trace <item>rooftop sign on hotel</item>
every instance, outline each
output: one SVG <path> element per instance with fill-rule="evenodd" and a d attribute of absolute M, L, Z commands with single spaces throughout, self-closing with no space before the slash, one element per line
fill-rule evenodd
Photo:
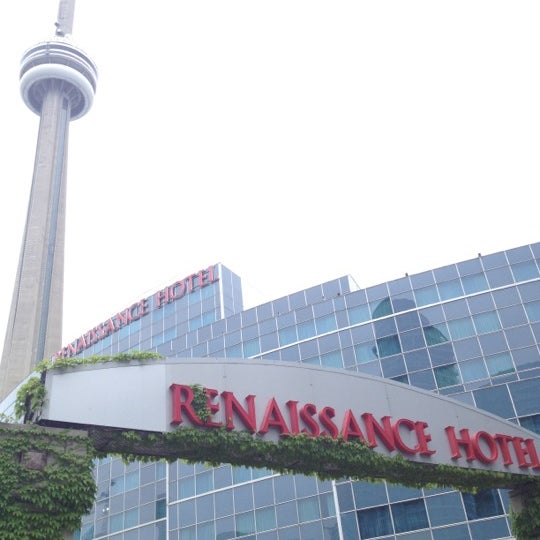
<path fill-rule="evenodd" d="M 188 295 L 199 289 L 206 287 L 219 280 L 214 266 L 210 266 L 173 283 L 150 296 L 136 302 L 91 329 L 64 347 L 54 355 L 54 358 L 69 358 L 79 354 L 88 348 L 134 322 L 145 316 L 153 310 L 159 309 Z"/>

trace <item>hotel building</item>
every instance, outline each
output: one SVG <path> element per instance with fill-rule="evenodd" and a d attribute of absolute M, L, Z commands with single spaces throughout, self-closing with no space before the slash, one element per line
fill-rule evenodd
<path fill-rule="evenodd" d="M 497 252 L 361 289 L 349 275 L 244 310 L 240 277 L 221 264 L 200 270 L 123 309 L 58 351 L 61 356 L 110 355 L 134 350 L 155 351 L 166 357 L 252 359 L 294 362 L 375 375 L 448 396 L 504 418 L 540 434 L 540 242 Z M 167 462 L 124 464 L 120 458 L 109 457 L 96 462 L 95 475 L 98 488 L 93 512 L 84 518 L 75 538 L 81 540 L 219 540 L 241 538 L 245 540 L 488 540 L 512 538 L 509 522 L 509 499 L 507 491 L 489 490 L 475 494 L 461 493 L 450 488 L 422 489 L 347 479 L 328 481 L 300 475 L 282 475 L 266 469 Z"/>

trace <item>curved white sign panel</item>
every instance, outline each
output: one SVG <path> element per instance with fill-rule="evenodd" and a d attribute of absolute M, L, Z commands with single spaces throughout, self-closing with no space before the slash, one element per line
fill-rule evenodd
<path fill-rule="evenodd" d="M 377 452 L 390 456 L 399 454 L 412 461 L 539 476 L 539 436 L 499 417 L 442 396 L 392 381 L 353 372 L 315 367 L 294 363 L 222 359 L 188 359 L 171 358 L 152 362 L 111 363 L 48 371 L 46 381 L 48 400 L 42 418 L 48 422 L 75 425 L 94 425 L 157 432 L 173 431 L 185 427 L 223 428 L 253 432 L 260 438 L 278 441 L 280 436 L 303 433 L 315 437 L 327 436 L 354 441 L 364 441 Z M 205 387 L 210 416 L 204 423 L 198 415 L 194 400 L 193 385 Z"/>

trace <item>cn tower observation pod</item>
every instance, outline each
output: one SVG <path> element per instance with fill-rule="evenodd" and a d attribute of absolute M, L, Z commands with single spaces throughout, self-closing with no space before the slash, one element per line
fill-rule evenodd
<path fill-rule="evenodd" d="M 64 38 L 58 38 L 37 44 L 25 52 L 21 61 L 20 80 L 20 89 L 22 97 L 27 106 L 36 114 L 40 114 L 44 97 L 51 84 L 55 81 L 61 82 L 65 93 L 69 98 L 71 105 L 70 120 L 75 120 L 85 115 L 92 105 L 97 83 L 97 68 L 90 58 L 82 51 Z"/>

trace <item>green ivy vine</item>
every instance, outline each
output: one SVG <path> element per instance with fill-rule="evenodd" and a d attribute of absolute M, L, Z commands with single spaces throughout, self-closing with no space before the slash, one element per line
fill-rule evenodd
<path fill-rule="evenodd" d="M 75 531 L 80 525 L 81 517 L 92 509 L 96 490 L 93 475 L 93 448 L 91 438 L 65 430 L 51 430 L 29 425 L 5 425 L 0 427 L 0 539 L 5 540 L 62 540 L 66 531 Z"/>
<path fill-rule="evenodd" d="M 449 487 L 466 492 L 497 488 L 518 488 L 527 502 L 521 513 L 511 513 L 513 533 L 517 540 L 531 540 L 540 538 L 540 481 L 526 476 L 441 465 L 421 464 L 406 460 L 402 456 L 388 457 L 377 453 L 364 443 L 326 437 L 315 438 L 304 435 L 285 436 L 277 443 L 263 440 L 255 434 L 218 429 L 182 427 L 172 432 L 158 433 L 98 427 L 89 430 L 91 443 L 88 447 L 84 463 L 78 463 L 79 477 L 67 473 L 71 465 L 65 457 L 67 467 L 60 472 L 57 467 L 51 478 L 52 492 L 62 498 L 58 479 L 63 478 L 65 491 L 79 494 L 72 503 L 67 503 L 69 517 L 60 518 L 49 511 L 52 507 L 52 496 L 27 488 L 28 496 L 21 507 L 21 490 L 13 485 L 14 478 L 20 478 L 22 486 L 37 481 L 21 475 L 20 470 L 7 459 L 7 455 L 16 456 L 34 447 L 30 438 L 15 449 L 6 450 L 6 458 L 0 445 L 0 460 L 10 465 L 0 469 L 0 517 L 6 508 L 10 524 L 6 531 L 16 526 L 15 522 L 35 523 L 34 510 L 30 520 L 23 519 L 24 508 L 47 508 L 49 512 L 39 531 L 50 531 L 42 536 L 0 535 L 1 539 L 55 540 L 57 532 L 63 528 L 76 527 L 81 516 L 91 507 L 95 488 L 91 473 L 92 457 L 121 456 L 125 462 L 166 460 L 172 462 L 180 459 L 193 463 L 205 462 L 210 465 L 228 464 L 258 468 L 266 468 L 281 473 L 315 475 L 324 480 L 348 478 L 373 482 L 382 481 L 416 488 Z M 155 353 L 132 352 L 119 355 L 61 359 L 41 363 L 37 370 L 43 373 L 48 370 L 107 362 L 145 361 L 164 357 Z M 16 415 L 36 423 L 45 398 L 45 388 L 40 378 L 31 378 L 20 390 L 16 405 Z M 194 396 L 192 406 L 203 422 L 210 418 L 205 387 L 191 384 Z M 40 477 L 38 481 L 48 483 L 49 479 Z"/>

